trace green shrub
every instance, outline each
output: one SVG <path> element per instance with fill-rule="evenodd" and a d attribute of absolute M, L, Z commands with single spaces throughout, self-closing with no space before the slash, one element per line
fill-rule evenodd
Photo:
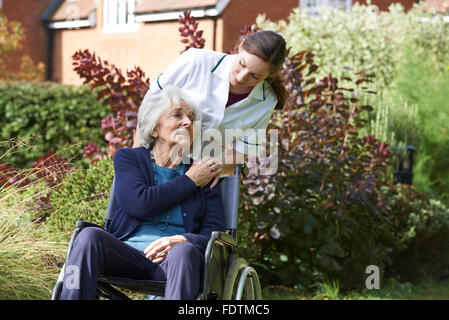
<path fill-rule="evenodd" d="M 394 146 L 410 144 L 417 148 L 414 182 L 418 189 L 429 194 L 433 197 L 442 199 L 449 206 L 449 136 L 447 132 L 447 123 L 449 116 L 448 100 L 449 72 L 445 71 L 449 58 L 449 29 L 441 16 L 414 8 L 406 13 L 400 4 L 392 4 L 387 12 L 379 12 L 370 6 L 360 5 L 356 3 L 350 11 L 338 10 L 329 11 L 324 9 L 320 12 L 321 20 L 310 16 L 298 9 L 294 10 L 287 21 L 274 22 L 267 20 L 265 16 L 258 16 L 257 25 L 263 29 L 270 29 L 280 32 L 294 52 L 301 50 L 311 50 L 315 55 L 315 63 L 320 67 L 316 77 L 323 77 L 330 73 L 342 81 L 338 84 L 343 87 L 354 87 L 351 83 L 343 80 L 349 72 L 348 67 L 354 72 L 364 71 L 375 74 L 375 81 L 365 85 L 368 89 L 376 91 L 379 95 L 364 97 L 366 103 L 376 108 L 371 121 L 375 123 L 366 135 L 376 134 L 377 138 Z"/>
<path fill-rule="evenodd" d="M 392 251 L 390 265 L 387 269 L 387 276 L 400 277 L 401 281 L 416 283 L 430 278 L 437 279 L 447 278 L 449 274 L 449 209 L 442 203 L 417 192 L 415 188 L 403 185 L 384 191 L 389 198 L 388 205 L 394 213 L 394 228 L 390 238 Z"/>
<path fill-rule="evenodd" d="M 313 55 L 302 53 L 290 57 L 284 71 L 291 95 L 284 111 L 274 113 L 269 127 L 279 132 L 278 170 L 274 176 L 250 175 L 244 181 L 242 196 L 240 226 L 249 233 L 240 235 L 240 252 L 258 267 L 264 284 L 281 284 L 302 289 L 315 288 L 318 283 L 338 281 L 340 291 L 365 287 L 367 265 L 375 265 L 380 268 L 382 280 L 387 270 L 394 276 L 404 276 L 408 282 L 413 274 L 417 278 L 426 272 L 431 276 L 442 276 L 447 264 L 446 254 L 447 240 L 447 209 L 440 203 L 428 200 L 417 192 L 405 192 L 407 187 L 395 187 L 391 183 L 388 145 L 372 136 L 359 137 L 366 129 L 371 108 L 360 103 L 356 96 L 345 93 L 343 88 L 338 88 L 336 79 L 329 76 L 318 81 L 310 81 L 314 75 Z M 416 266 L 406 278 L 406 263 L 402 267 L 397 257 L 418 247 L 417 255 L 423 256 L 421 267 Z M 423 252 L 425 245 L 442 239 L 440 246 L 434 245 L 430 255 Z M 442 256 L 441 262 L 430 258 L 435 257 Z M 416 113 L 409 116 L 412 120 L 416 118 Z"/>
<path fill-rule="evenodd" d="M 362 137 L 357 133 L 366 125 L 366 115 L 373 108 L 361 104 L 358 99 L 337 85 L 337 79 L 329 76 L 313 82 L 315 66 L 312 53 L 302 52 L 290 57 L 283 71 L 284 78 L 290 87 L 290 97 L 283 111 L 273 113 L 269 128 L 279 133 L 277 147 L 276 141 L 270 141 L 270 150 L 277 151 L 277 171 L 272 175 L 265 175 L 260 171 L 253 171 L 244 181 L 242 196 L 241 214 L 250 221 L 249 225 L 242 224 L 249 232 L 247 247 L 241 247 L 259 264 L 264 284 L 281 284 L 299 289 L 310 289 L 319 282 L 330 281 L 338 277 L 341 290 L 363 286 L 366 266 L 373 264 L 383 267 L 386 263 L 387 249 L 379 239 L 388 227 L 386 201 L 380 191 L 380 187 L 389 181 L 386 174 L 390 154 L 385 143 L 378 141 L 374 136 Z M 363 76 L 352 79 L 361 85 L 370 79 Z M 251 170 L 264 168 L 263 161 L 258 167 L 250 166 Z M 250 242 L 258 245 L 260 251 L 252 249 Z"/>
<path fill-rule="evenodd" d="M 449 72 L 438 66 L 437 58 L 431 51 L 413 46 L 409 46 L 403 49 L 405 55 L 398 66 L 396 75 L 393 80 L 390 87 L 385 90 L 392 101 L 392 108 L 397 109 L 402 102 L 411 105 L 416 105 L 416 119 L 413 124 L 417 135 L 413 142 L 417 148 L 416 163 L 414 170 L 414 183 L 417 188 L 433 197 L 440 197 L 449 205 L 449 158 L 449 134 L 448 130 L 449 114 Z M 399 115 L 395 117 L 397 125 L 392 129 L 397 132 L 405 131 L 399 127 L 399 123 L 407 118 Z"/>
<path fill-rule="evenodd" d="M 81 161 L 82 148 L 87 141 L 94 142 L 105 147 L 104 133 L 101 129 L 101 120 L 110 113 L 107 106 L 97 101 L 95 92 L 91 93 L 89 88 L 85 86 L 78 88 L 56 84 L 45 83 L 41 84 L 0 84 L 0 112 L 2 116 L 0 120 L 0 141 L 9 141 L 11 144 L 0 144 L 0 155 L 9 150 L 8 156 L 1 161 L 6 161 L 19 168 L 31 167 L 32 162 L 47 152 L 52 151 L 58 152 L 63 150 L 67 153 L 67 145 L 76 145 L 76 148 L 72 148 L 66 158 L 74 158 Z M 15 146 L 10 150 L 16 140 L 23 140 L 28 141 L 27 148 L 19 148 Z"/>
<path fill-rule="evenodd" d="M 101 226 L 103 225 L 114 173 L 112 158 L 108 158 L 99 160 L 94 163 L 87 169 L 77 169 L 66 176 L 61 184 L 50 193 L 51 212 L 45 223 L 52 230 L 57 233 L 63 231 L 68 237 L 74 229 L 76 220 L 83 220 L 97 224 Z"/>
<path fill-rule="evenodd" d="M 328 10 L 324 7 L 319 11 L 322 18 L 318 19 L 297 8 L 290 15 L 287 22 L 283 20 L 275 23 L 266 19 L 264 15 L 259 16 L 256 21 L 257 25 L 262 29 L 270 29 L 280 32 L 294 52 L 309 50 L 315 54 L 315 62 L 320 68 L 316 77 L 323 77 L 330 73 L 335 77 L 343 80 L 345 73 L 345 68 L 349 67 L 356 71 L 370 72 L 376 75 L 376 86 L 384 87 L 390 83 L 394 76 L 397 66 L 403 56 L 403 48 L 406 43 L 413 43 L 418 47 L 427 49 L 431 52 L 437 54 L 437 63 L 440 68 L 445 68 L 449 57 L 449 29 L 441 17 L 426 23 L 421 21 L 422 18 L 431 18 L 435 16 L 416 7 L 406 13 L 401 4 L 391 4 L 388 11 L 380 12 L 373 7 L 355 3 L 349 11 L 343 10 Z"/>

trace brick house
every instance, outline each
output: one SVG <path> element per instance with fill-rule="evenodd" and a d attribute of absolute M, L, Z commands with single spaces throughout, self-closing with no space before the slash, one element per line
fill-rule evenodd
<path fill-rule="evenodd" d="M 292 9 L 298 6 L 312 13 L 318 4 L 325 2 L 329 5 L 342 5 L 349 9 L 353 0 L 174 0 L 15 0 L 0 0 L 1 9 L 8 19 L 22 22 L 27 34 L 27 42 L 22 50 L 31 56 L 35 62 L 44 62 L 47 67 L 47 79 L 66 84 L 81 84 L 80 80 L 73 70 L 72 54 L 79 49 L 89 49 L 103 59 L 115 64 L 124 71 L 136 65 L 141 67 L 151 79 L 162 71 L 186 46 L 180 42 L 177 20 L 183 11 L 190 11 L 199 23 L 199 29 L 204 31 L 203 36 L 206 40 L 205 48 L 221 51 L 229 51 L 236 43 L 240 30 L 244 25 L 254 23 L 257 15 L 265 13 L 269 19 L 276 21 L 287 18 Z M 370 3 L 378 6 L 380 10 L 386 10 L 392 2 L 401 2 L 406 9 L 410 9 L 416 0 L 374 0 Z M 444 1 L 436 0 L 426 0 L 430 3 L 439 5 Z M 365 0 L 354 0 L 366 4 Z"/>
<path fill-rule="evenodd" d="M 82 0 L 78 1 L 63 1 L 57 10 L 49 18 L 48 28 L 52 30 L 53 44 L 53 58 L 51 79 L 63 83 L 79 83 L 78 76 L 73 72 L 71 55 L 78 49 L 85 48 L 95 52 L 102 58 L 119 66 L 123 71 L 137 65 L 141 67 L 151 79 L 161 72 L 186 46 L 180 42 L 178 18 L 184 11 L 190 11 L 199 23 L 199 28 L 204 31 L 205 47 L 219 51 L 226 51 L 232 48 L 238 38 L 240 30 L 244 25 L 253 23 L 258 14 L 266 12 L 271 19 L 278 20 L 287 17 L 292 8 L 298 6 L 298 0 L 283 0 L 282 7 L 271 0 L 188 0 L 178 1 L 156 0 Z M 74 18 L 79 12 L 78 20 Z M 256 2 L 257 6 L 252 5 Z"/>

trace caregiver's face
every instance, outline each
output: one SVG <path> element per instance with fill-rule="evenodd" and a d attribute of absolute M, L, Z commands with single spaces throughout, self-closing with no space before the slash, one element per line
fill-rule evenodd
<path fill-rule="evenodd" d="M 236 56 L 234 61 L 231 67 L 230 78 L 230 82 L 231 86 L 235 87 L 244 88 L 248 88 L 253 87 L 265 79 L 270 75 L 270 65 L 266 62 L 257 56 L 248 52 L 243 49 L 242 48 Z"/>
<path fill-rule="evenodd" d="M 172 104 L 170 108 L 169 108 L 162 113 L 154 130 L 152 136 L 156 139 L 156 143 L 166 143 L 170 145 L 180 144 L 183 148 L 188 148 L 192 144 L 193 134 L 193 122 L 195 118 L 194 114 L 190 107 L 183 101 L 181 100 L 179 104 Z"/>

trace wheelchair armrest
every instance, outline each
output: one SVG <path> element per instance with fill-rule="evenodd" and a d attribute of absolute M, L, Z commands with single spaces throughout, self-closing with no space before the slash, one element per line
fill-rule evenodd
<path fill-rule="evenodd" d="M 236 239 L 228 234 L 223 232 L 217 231 L 213 231 L 211 235 L 211 240 L 213 240 L 221 242 L 232 247 L 235 247 L 236 245 Z"/>
<path fill-rule="evenodd" d="M 79 220 L 75 222 L 75 228 L 73 232 L 70 240 L 68 246 L 66 257 L 66 259 L 68 258 L 75 239 L 81 230 L 87 227 L 96 227 L 104 229 L 102 227 L 96 224 L 90 222 Z"/>
<path fill-rule="evenodd" d="M 87 227 L 97 227 L 102 228 L 102 227 L 96 224 L 90 222 L 79 220 L 77 221 L 76 222 L 75 227 L 80 230 Z"/>

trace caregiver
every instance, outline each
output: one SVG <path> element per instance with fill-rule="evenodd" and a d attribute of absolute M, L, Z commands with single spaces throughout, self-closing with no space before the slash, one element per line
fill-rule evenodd
<path fill-rule="evenodd" d="M 281 109 L 287 97 L 287 93 L 279 73 L 286 56 L 286 43 L 282 36 L 272 31 L 264 30 L 251 34 L 240 42 L 238 54 L 226 54 L 205 49 L 199 49 L 191 48 L 184 52 L 165 69 L 151 84 L 150 89 L 145 96 L 144 101 L 152 94 L 161 91 L 166 85 L 173 85 L 182 88 L 193 103 L 199 107 L 202 115 L 201 127 L 203 136 L 207 135 L 208 130 L 217 129 L 223 139 L 217 143 L 222 147 L 221 151 L 225 151 L 225 134 L 227 129 L 239 129 L 232 145 L 234 161 L 230 166 L 228 161 L 222 161 L 222 173 L 233 173 L 235 166 L 235 159 L 244 155 L 257 155 L 257 149 L 266 135 L 266 129 L 274 109 Z M 134 137 L 135 146 L 138 146 L 138 138 Z M 218 180 L 218 176 L 211 187 L 215 185 Z"/>

